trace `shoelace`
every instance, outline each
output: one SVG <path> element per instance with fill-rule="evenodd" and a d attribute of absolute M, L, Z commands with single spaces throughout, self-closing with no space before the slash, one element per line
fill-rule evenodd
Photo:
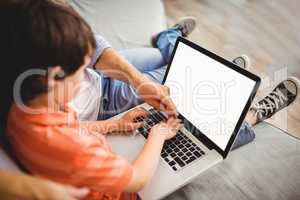
<path fill-rule="evenodd" d="M 266 115 L 273 113 L 274 111 L 278 109 L 288 100 L 286 96 L 283 94 L 279 88 L 278 88 L 274 91 L 273 91 L 260 102 L 255 104 L 254 106 L 257 112 L 257 114 L 261 115 L 265 114 Z"/>

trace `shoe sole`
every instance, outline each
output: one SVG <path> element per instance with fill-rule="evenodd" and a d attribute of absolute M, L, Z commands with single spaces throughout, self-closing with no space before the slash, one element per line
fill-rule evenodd
<path fill-rule="evenodd" d="M 176 25 L 177 24 L 181 24 L 179 23 L 183 21 L 191 20 L 195 22 L 193 29 L 188 33 L 186 37 L 192 33 L 195 29 L 197 25 L 197 18 L 193 16 L 187 16 L 179 18 L 178 22 L 180 22 L 175 24 Z"/>
<path fill-rule="evenodd" d="M 299 93 L 300 91 L 300 81 L 297 77 L 291 76 L 287 78 L 287 81 L 290 81 L 296 84 L 297 90 L 296 98 L 295 99 L 290 105 L 292 105 L 296 102 L 299 101 L 300 97 Z"/>
<path fill-rule="evenodd" d="M 251 66 L 251 61 L 249 57 L 247 55 L 243 54 L 242 55 L 237 57 L 238 58 L 233 59 L 235 60 L 239 58 L 241 58 L 245 60 L 245 67 L 242 68 L 248 70 L 249 70 Z M 240 67 L 240 66 L 233 62 L 235 64 Z"/>

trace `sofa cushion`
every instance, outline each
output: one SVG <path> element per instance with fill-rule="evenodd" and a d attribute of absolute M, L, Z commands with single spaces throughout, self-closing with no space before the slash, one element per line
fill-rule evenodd
<path fill-rule="evenodd" d="M 15 163 L 8 155 L 3 149 L 3 148 L 0 147 L 0 170 L 18 171 L 20 171 L 19 167 L 18 167 Z"/>
<path fill-rule="evenodd" d="M 136 47 L 142 47 L 149 46 L 151 36 L 156 33 L 166 28 L 166 20 L 163 5 L 160 0 L 118 0 L 70 0 L 70 4 L 86 19 L 96 33 L 100 34 L 108 40 L 115 49 L 122 49 Z"/>

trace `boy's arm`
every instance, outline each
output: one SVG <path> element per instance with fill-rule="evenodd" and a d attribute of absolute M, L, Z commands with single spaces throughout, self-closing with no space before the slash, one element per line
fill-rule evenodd
<path fill-rule="evenodd" d="M 176 135 L 177 131 L 184 126 L 181 124 L 179 119 L 170 118 L 166 123 L 161 123 L 153 127 L 150 132 L 147 141 L 142 150 L 136 158 L 133 163 L 133 175 L 129 183 L 125 189 L 125 191 L 130 192 L 138 192 L 150 181 L 154 174 L 157 168 L 160 157 L 160 154 L 165 140 L 171 138 Z"/>
<path fill-rule="evenodd" d="M 93 133 L 100 134 L 104 134 L 104 135 L 112 132 L 115 130 L 117 130 L 118 125 L 118 121 L 116 120 L 105 120 L 101 121 L 84 121 L 80 122 L 80 133 L 86 133 L 88 134 Z"/>
<path fill-rule="evenodd" d="M 146 143 L 144 147 L 133 163 L 131 165 L 122 157 L 112 152 L 110 148 L 106 146 L 105 142 L 102 144 L 94 144 L 90 146 L 79 149 L 77 154 L 76 154 L 72 163 L 73 168 L 71 172 L 72 180 L 76 181 L 77 184 L 86 186 L 93 190 L 100 192 L 111 192 L 116 193 L 124 191 L 131 192 L 137 192 L 151 179 L 157 167 L 162 147 L 165 140 L 173 137 L 182 126 L 178 119 L 171 118 L 167 122 L 163 122 L 157 125 L 152 128 Z"/>
<path fill-rule="evenodd" d="M 143 126 L 145 124 L 142 122 L 138 122 L 134 121 L 137 117 L 149 115 L 148 111 L 142 108 L 136 108 L 129 111 L 125 114 L 119 119 L 112 119 L 100 121 L 86 121 L 80 122 L 80 129 L 81 133 L 85 133 L 83 132 L 90 133 L 102 134 L 115 133 L 131 133 L 135 130 Z"/>
<path fill-rule="evenodd" d="M 133 174 L 131 179 L 128 185 L 125 189 L 125 191 L 130 192 L 136 192 L 141 190 L 149 180 L 153 177 L 154 173 L 155 172 L 158 165 L 161 150 L 165 140 L 165 136 L 160 134 L 150 134 L 142 150 L 134 161 L 132 165 L 133 165 Z"/>
<path fill-rule="evenodd" d="M 81 133 L 90 133 L 101 134 L 118 133 L 131 133 L 142 126 L 144 124 L 142 123 L 128 122 L 124 122 L 120 120 L 105 120 L 103 121 L 86 121 L 80 122 L 80 129 Z"/>

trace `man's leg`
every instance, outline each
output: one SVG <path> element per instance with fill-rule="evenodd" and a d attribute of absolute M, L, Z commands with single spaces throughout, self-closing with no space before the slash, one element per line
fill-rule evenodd
<path fill-rule="evenodd" d="M 170 60 L 175 44 L 178 37 L 183 35 L 182 34 L 181 31 L 180 31 L 175 27 L 168 29 L 167 31 L 161 32 L 158 36 L 156 43 L 155 43 L 157 47 L 160 51 L 164 58 L 166 63 L 168 63 Z"/>
<path fill-rule="evenodd" d="M 170 28 L 168 30 L 161 32 L 153 37 L 152 40 L 152 45 L 160 50 L 167 63 L 171 60 L 170 59 L 176 41 L 179 36 L 186 37 L 195 29 L 196 25 L 196 18 L 195 18 L 191 16 L 187 16 L 189 17 L 184 17 L 182 18 L 175 24 Z"/>
<path fill-rule="evenodd" d="M 255 125 L 256 121 L 256 115 L 254 112 L 250 111 L 247 114 L 245 121 L 243 122 L 238 134 L 238 135 L 233 145 L 231 150 L 233 150 L 239 147 L 249 143 L 253 141 L 255 138 L 255 133 L 253 127 Z"/>
<path fill-rule="evenodd" d="M 285 108 L 295 102 L 298 97 L 299 99 L 300 86 L 300 82 L 298 78 L 293 77 L 289 77 L 288 79 L 281 82 L 274 88 L 272 92 L 265 97 L 254 105 L 247 114 L 245 121 L 242 125 L 239 131 L 238 135 L 232 148 L 233 149 L 237 148 L 250 142 L 254 140 L 255 136 L 254 129 L 253 131 L 253 126 L 271 117 L 281 110 Z"/>

